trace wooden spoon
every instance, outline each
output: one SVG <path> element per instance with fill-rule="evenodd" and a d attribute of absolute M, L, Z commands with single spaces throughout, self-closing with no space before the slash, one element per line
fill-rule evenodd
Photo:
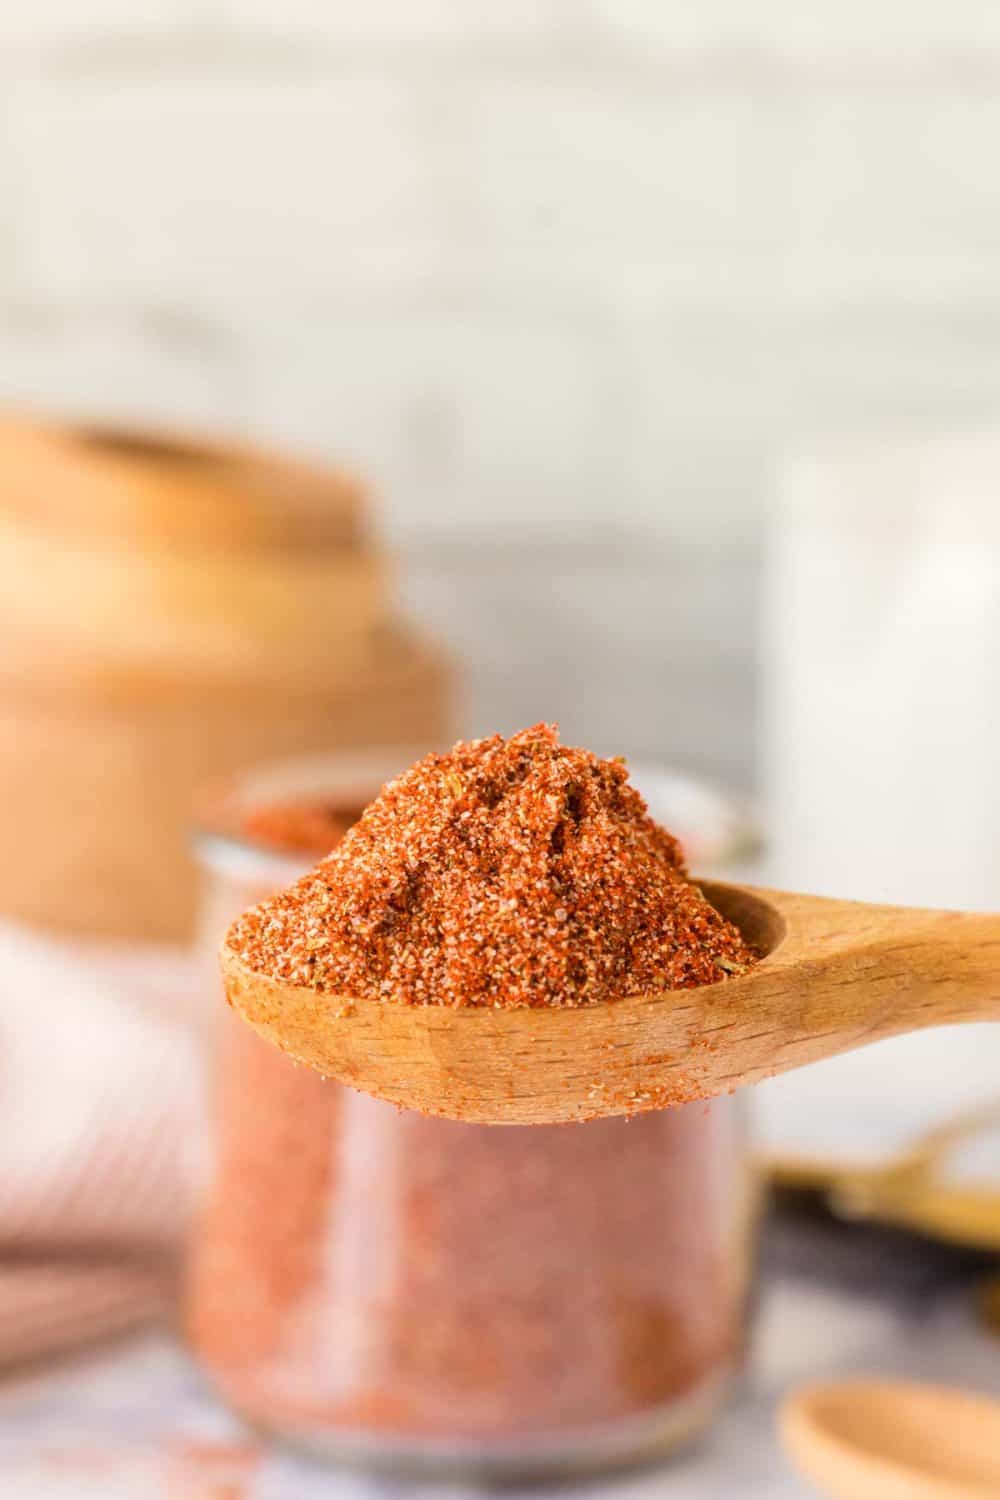
<path fill-rule="evenodd" d="M 791 1156 L 770 1158 L 765 1165 L 770 1181 L 779 1193 L 818 1195 L 835 1215 L 843 1218 L 869 1220 L 905 1228 L 948 1243 L 1000 1252 L 1000 1184 L 958 1177 L 949 1165 L 949 1157 L 961 1146 L 1000 1129 L 1000 1102 L 994 1101 L 966 1110 L 926 1133 L 892 1159 L 873 1166 Z"/>
<path fill-rule="evenodd" d="M 450 1008 L 358 1000 L 275 981 L 250 969 L 227 947 L 221 959 L 229 1002 L 255 1029 L 297 1059 L 347 1084 L 424 1113 L 486 1123 L 535 1124 L 635 1113 L 714 1095 L 882 1038 L 940 1024 L 1000 1018 L 1000 916 L 879 906 L 706 883 L 705 893 L 765 958 L 752 972 L 711 986 L 631 997 L 580 1008 Z"/>
<path fill-rule="evenodd" d="M 970 1393 L 931 1386 L 869 1382 L 852 1382 L 805 1389 L 790 1396 L 782 1409 L 780 1424 L 784 1446 L 801 1472 L 824 1494 L 836 1500 L 996 1500 L 1000 1493 L 1000 1402 Z"/>

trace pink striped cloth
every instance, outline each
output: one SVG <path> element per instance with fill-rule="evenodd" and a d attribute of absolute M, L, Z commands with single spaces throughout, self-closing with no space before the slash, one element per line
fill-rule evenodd
<path fill-rule="evenodd" d="M 187 1218 L 195 1145 L 200 1138 L 201 1071 L 199 1042 L 190 1018 L 194 986 L 191 962 L 175 952 L 56 941 L 0 922 L 0 1365 L 37 1357 L 165 1315 L 173 1303 L 180 1238 Z"/>

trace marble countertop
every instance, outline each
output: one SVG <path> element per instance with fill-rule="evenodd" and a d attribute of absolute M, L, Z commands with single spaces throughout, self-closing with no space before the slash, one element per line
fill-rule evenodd
<path fill-rule="evenodd" d="M 680 1500 L 805 1500 L 811 1492 L 786 1466 L 775 1435 L 775 1412 L 784 1393 L 801 1381 L 861 1373 L 959 1383 L 1000 1395 L 1000 1342 L 976 1323 L 971 1292 L 983 1266 L 960 1256 L 912 1244 L 901 1237 L 855 1228 L 783 1221 L 771 1227 L 764 1259 L 764 1289 L 750 1369 L 743 1391 L 703 1445 L 662 1467 L 581 1486 L 580 1494 L 633 1500 L 667 1496 Z M 206 1390 L 190 1360 L 167 1331 L 152 1331 L 77 1359 L 8 1376 L 0 1385 L 0 1493 L 22 1500 L 270 1500 L 396 1500 L 404 1494 L 418 1500 L 442 1493 L 442 1485 L 407 1484 L 342 1470 L 321 1470 L 272 1451 L 236 1456 L 249 1464 L 244 1483 L 223 1482 L 211 1464 L 219 1445 L 246 1441 L 236 1424 Z M 195 1454 L 192 1468 L 178 1469 L 176 1457 Z M 484 1492 L 460 1487 L 446 1490 L 457 1498 Z"/>

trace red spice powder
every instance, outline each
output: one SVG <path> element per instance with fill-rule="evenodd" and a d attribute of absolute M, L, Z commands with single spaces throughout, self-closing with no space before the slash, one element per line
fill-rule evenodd
<path fill-rule="evenodd" d="M 333 848 L 361 815 L 361 809 L 347 810 L 340 805 L 322 800 L 303 798 L 252 808 L 239 820 L 237 832 L 247 840 L 279 853 L 304 853 L 318 856 Z"/>
<path fill-rule="evenodd" d="M 650 818 L 641 795 L 629 784 L 625 764 L 560 744 L 556 728 L 540 724 L 505 740 L 500 736 L 456 745 L 450 753 L 429 755 L 388 785 L 314 872 L 238 920 L 227 941 L 251 968 L 282 980 L 361 999 L 455 1006 L 579 1006 L 659 989 L 681 989 L 715 982 L 752 965 L 754 957 L 735 927 L 719 914 L 687 876 L 678 842 Z"/>
<path fill-rule="evenodd" d="M 520 1441 L 532 1435 L 579 1433 L 670 1410 L 672 1404 L 725 1379 L 740 1357 L 746 1282 L 747 1187 L 732 1157 L 728 1100 L 576 1126 L 491 1127 L 427 1118 L 321 1080 L 227 1015 L 220 1081 L 218 1172 L 196 1238 L 188 1285 L 188 1334 L 206 1369 L 237 1408 L 263 1425 L 289 1434 L 352 1433 L 441 1440 Z"/>

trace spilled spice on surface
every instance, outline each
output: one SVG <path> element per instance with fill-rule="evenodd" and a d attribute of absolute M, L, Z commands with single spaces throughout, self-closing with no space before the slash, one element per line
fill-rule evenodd
<path fill-rule="evenodd" d="M 387 786 L 317 868 L 290 888 L 249 911 L 231 929 L 227 943 L 250 968 L 276 979 L 356 998 L 452 1006 L 581 1006 L 661 989 L 683 989 L 717 982 L 748 969 L 756 959 L 736 928 L 714 909 L 688 877 L 678 842 L 652 820 L 623 763 L 560 744 L 556 728 L 541 724 L 506 739 L 498 735 L 427 756 Z"/>

